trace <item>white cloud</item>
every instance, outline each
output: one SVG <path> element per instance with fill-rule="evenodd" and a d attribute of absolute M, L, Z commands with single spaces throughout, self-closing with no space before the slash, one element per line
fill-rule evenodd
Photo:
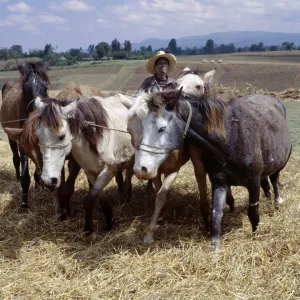
<path fill-rule="evenodd" d="M 14 24 L 12 23 L 11 22 L 7 20 L 2 20 L 4 21 L 0 20 L 0 27 L 6 27 L 11 26 Z"/>
<path fill-rule="evenodd" d="M 68 0 L 70 1 L 65 1 L 61 3 L 51 3 L 49 6 L 50 9 L 58 11 L 70 11 L 85 12 L 90 11 L 94 8 L 84 2 L 79 0 Z"/>
<path fill-rule="evenodd" d="M 32 25 L 26 25 L 20 28 L 22 29 L 20 30 L 24 31 L 35 32 L 39 32 L 39 29 L 36 27 Z"/>
<path fill-rule="evenodd" d="M 11 1 L 9 0 L 0 0 L 0 3 L 5 3 Z"/>
<path fill-rule="evenodd" d="M 7 8 L 10 12 L 19 13 L 28 13 L 32 11 L 33 9 L 32 7 L 27 4 L 23 2 L 20 2 L 14 5 L 8 6 Z"/>
<path fill-rule="evenodd" d="M 67 22 L 66 20 L 60 17 L 53 15 L 45 13 L 44 13 L 37 15 L 37 22 L 42 23 L 63 24 Z"/>

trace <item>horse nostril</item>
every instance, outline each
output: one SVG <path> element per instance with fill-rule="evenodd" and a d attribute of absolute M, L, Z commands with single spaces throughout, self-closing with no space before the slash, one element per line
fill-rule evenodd
<path fill-rule="evenodd" d="M 56 185 L 58 181 L 57 178 L 51 178 L 51 185 Z"/>
<path fill-rule="evenodd" d="M 143 166 L 141 169 L 141 170 L 143 173 L 147 173 L 148 172 L 147 168 Z"/>

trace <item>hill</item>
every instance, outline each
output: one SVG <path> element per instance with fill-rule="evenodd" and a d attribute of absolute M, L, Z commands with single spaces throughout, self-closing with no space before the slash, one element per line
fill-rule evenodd
<path fill-rule="evenodd" d="M 219 32 L 196 36 L 189 36 L 176 39 L 177 43 L 177 46 L 184 48 L 189 46 L 190 48 L 204 46 L 208 39 L 213 39 L 216 44 L 225 44 L 234 43 L 236 47 L 240 47 L 249 46 L 254 43 L 262 42 L 266 45 L 280 45 L 286 41 L 295 43 L 295 45 L 300 45 L 300 33 L 288 33 L 276 32 L 254 31 L 237 31 L 233 32 Z M 132 43 L 133 50 L 140 49 L 141 46 L 147 46 L 151 45 L 153 49 L 157 49 L 163 47 L 167 47 L 169 42 L 172 37 L 170 39 L 166 39 L 150 38 L 138 43 Z"/>

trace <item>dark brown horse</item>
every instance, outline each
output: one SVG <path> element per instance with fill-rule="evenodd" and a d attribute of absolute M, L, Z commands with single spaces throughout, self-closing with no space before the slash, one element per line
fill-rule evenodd
<path fill-rule="evenodd" d="M 8 126 L 14 129 L 18 129 L 22 128 L 25 120 L 34 109 L 34 100 L 37 96 L 44 97 L 48 96 L 47 92 L 49 84 L 49 79 L 47 75 L 47 65 L 42 61 L 37 62 L 26 62 L 17 65 L 21 75 L 19 81 L 15 82 L 6 82 L 2 89 L 2 103 L 0 115 L 1 124 L 4 129 Z M 16 178 L 21 181 L 22 192 L 21 207 L 24 209 L 28 208 L 28 191 L 30 183 L 30 177 L 28 167 L 28 159 L 23 150 L 18 148 L 17 142 L 9 132 L 6 132 L 8 136 L 10 147 L 13 153 L 13 161 L 16 173 Z M 38 183 L 38 176 L 35 171 L 35 179 Z M 21 164 L 21 175 L 20 172 L 20 162 Z"/>
<path fill-rule="evenodd" d="M 179 147 L 183 139 L 197 146 L 202 154 L 202 161 L 212 184 L 212 209 L 211 222 L 212 250 L 218 249 L 220 244 L 220 228 L 227 191 L 230 186 L 245 186 L 249 193 L 249 202 L 248 215 L 254 233 L 256 231 L 259 221 L 259 197 L 261 184 L 266 195 L 270 195 L 269 177 L 274 189 L 275 199 L 278 204 L 284 202 L 280 196 L 278 181 L 280 171 L 284 168 L 290 156 L 292 145 L 291 139 L 286 120 L 286 111 L 284 103 L 277 99 L 266 95 L 256 94 L 246 96 L 226 102 L 214 98 L 213 94 L 209 93 L 209 89 L 206 85 L 204 96 L 198 97 L 180 98 L 181 90 L 144 95 L 147 105 L 144 109 L 143 128 L 144 135 L 140 143 L 140 149 L 135 151 L 135 162 L 134 171 L 148 178 L 155 176 L 158 168 L 168 156 L 169 152 Z M 204 222 L 208 225 L 209 219 L 206 213 L 210 205 L 207 201 L 206 208 L 203 212 Z M 186 122 L 191 115 L 191 122 Z"/>
<path fill-rule="evenodd" d="M 38 175 L 36 179 L 37 181 L 42 172 L 43 162 L 41 153 L 36 134 L 36 130 L 38 126 L 38 122 L 40 115 L 37 111 L 33 111 L 24 122 L 23 128 L 12 128 L 7 125 L 4 129 L 14 141 L 19 141 L 19 147 L 35 164 Z M 66 182 L 64 168 L 61 173 L 62 178 L 62 182 L 57 191 L 60 210 L 60 217 L 63 221 L 68 216 L 70 216 L 70 206 L 69 201 L 74 191 L 75 181 L 81 168 L 80 168 L 71 155 L 68 155 L 68 164 L 69 174 Z M 88 98 L 94 95 L 103 96 L 100 91 L 92 86 L 86 85 L 78 85 L 70 82 L 57 94 L 57 99 L 68 99 L 70 102 Z M 123 181 L 122 172 L 117 172 L 116 179 L 118 186 L 120 192 L 123 188 Z"/>

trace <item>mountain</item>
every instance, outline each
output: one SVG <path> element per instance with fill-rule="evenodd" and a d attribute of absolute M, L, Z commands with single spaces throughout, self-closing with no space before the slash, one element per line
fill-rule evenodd
<path fill-rule="evenodd" d="M 196 46 L 200 47 L 205 45 L 208 39 L 213 39 L 216 44 L 226 44 L 233 43 L 237 47 L 252 46 L 250 44 L 262 42 L 266 45 L 281 45 L 284 41 L 290 42 L 294 42 L 295 45 L 300 45 L 300 33 L 288 33 L 276 32 L 254 31 L 237 31 L 233 32 L 218 32 L 204 35 L 194 36 L 189 36 L 176 39 L 178 47 L 182 47 L 183 48 L 188 47 L 192 48 Z M 162 47 L 165 48 L 169 45 L 168 44 L 172 37 L 168 39 L 149 38 L 141 42 L 137 43 L 132 43 L 133 50 L 138 50 L 142 46 L 147 46 L 151 45 L 154 50 Z"/>

